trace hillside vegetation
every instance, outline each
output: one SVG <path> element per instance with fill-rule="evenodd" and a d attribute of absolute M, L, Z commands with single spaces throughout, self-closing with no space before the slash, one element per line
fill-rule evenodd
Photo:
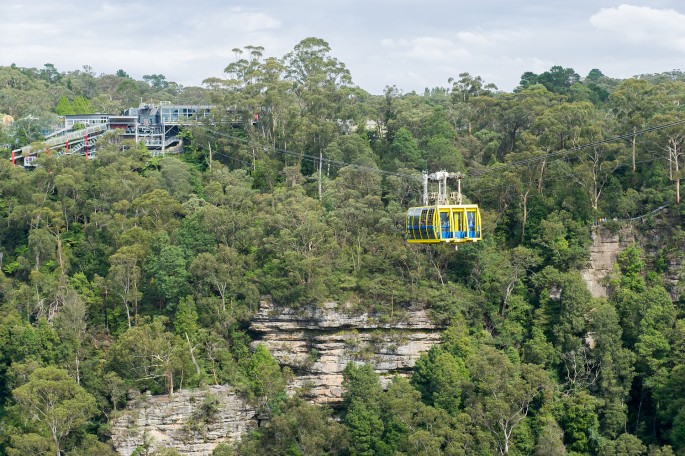
<path fill-rule="evenodd" d="M 354 86 L 352 76 L 322 39 L 306 38 L 284 57 L 267 58 L 262 47 L 247 46 L 226 69 L 225 79 L 207 79 L 202 87 L 182 87 L 155 73 L 137 82 L 121 70 L 115 75 L 96 75 L 91 68 L 64 73 L 47 63 L 43 69 L 0 67 L 0 112 L 14 116 L 14 124 L 0 128 L 0 412 L 0 455 L 111 455 L 107 424 L 125 404 L 129 389 L 172 395 L 175 389 L 219 383 L 232 385 L 271 416 L 271 425 L 245 437 L 237 447 L 219 446 L 216 455 L 417 455 L 685 455 L 685 300 L 681 282 L 664 277 L 682 277 L 684 211 L 679 186 L 685 159 L 685 74 L 678 71 L 617 81 L 594 70 L 584 77 L 558 65 L 541 74 L 525 73 L 517 90 L 509 94 L 466 72 L 418 95 L 390 87 L 379 97 Z M 284 394 L 289 375 L 262 346 L 251 352 L 248 324 L 264 296 L 279 306 L 301 308 L 336 300 L 398 322 L 407 308 L 428 307 L 434 320 L 446 326 L 442 343 L 421 357 L 410 379 L 396 378 L 385 391 L 370 365 L 347 366 L 344 401 L 335 412 Z M 160 157 L 111 133 L 98 142 L 97 159 L 39 155 L 35 170 L 11 166 L 10 149 L 42 140 L 61 113 L 119 112 L 142 101 L 216 105 L 211 118 L 185 131 L 183 154 Z M 407 245 L 403 238 L 405 209 L 420 202 L 421 170 L 465 171 L 464 193 L 483 210 L 484 241 L 463 247 Z M 609 281 L 609 298 L 592 298 L 579 272 L 588 262 L 592 226 L 601 219 L 605 229 L 617 230 L 624 221 L 667 205 L 669 209 L 643 219 L 639 227 L 649 244 L 626 247 Z M 655 229 L 655 217 L 666 217 L 667 232 Z"/>

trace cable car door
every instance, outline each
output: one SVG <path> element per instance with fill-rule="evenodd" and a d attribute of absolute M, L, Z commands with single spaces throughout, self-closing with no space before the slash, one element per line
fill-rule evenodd
<path fill-rule="evenodd" d="M 450 217 L 449 210 L 441 210 L 439 214 L 440 218 L 441 239 L 448 239 L 452 238 L 452 231 L 450 225 Z"/>

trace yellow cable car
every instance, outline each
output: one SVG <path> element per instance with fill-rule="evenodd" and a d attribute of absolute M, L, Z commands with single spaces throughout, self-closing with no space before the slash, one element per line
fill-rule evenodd
<path fill-rule="evenodd" d="M 424 188 L 424 206 L 408 208 L 406 223 L 406 237 L 408 243 L 434 244 L 439 243 L 452 243 L 456 244 L 481 241 L 482 237 L 481 220 L 479 208 L 477 204 L 462 204 L 460 179 L 464 176 L 459 173 L 448 173 L 444 170 L 430 175 L 425 172 L 423 176 Z M 430 206 L 427 188 L 429 179 L 438 181 L 439 191 L 433 197 L 435 204 Z M 448 196 L 446 183 L 448 178 L 457 178 L 459 183 L 458 192 Z"/>

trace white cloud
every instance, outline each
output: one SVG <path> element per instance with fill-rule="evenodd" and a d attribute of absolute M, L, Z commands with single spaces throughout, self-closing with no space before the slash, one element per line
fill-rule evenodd
<path fill-rule="evenodd" d="M 262 12 L 249 10 L 238 7 L 234 7 L 224 10 L 219 10 L 210 15 L 203 14 L 196 17 L 192 23 L 196 29 L 208 34 L 225 33 L 238 34 L 280 29 L 282 24 L 280 20 Z"/>
<path fill-rule="evenodd" d="M 470 32 L 458 32 L 457 36 L 460 41 L 466 44 L 477 45 L 487 45 L 491 44 L 491 40 L 487 36 L 483 34 Z"/>
<path fill-rule="evenodd" d="M 453 41 L 444 38 L 429 36 L 424 36 L 411 39 L 405 39 L 399 40 L 393 43 L 393 47 L 398 48 L 402 56 L 411 60 L 436 63 L 444 62 L 448 62 L 469 57 L 470 53 L 465 49 L 456 45 Z M 388 43 L 384 44 L 387 48 Z"/>
<path fill-rule="evenodd" d="M 623 4 L 612 8 L 604 8 L 590 17 L 590 23 L 596 28 L 610 32 L 631 43 L 648 45 L 661 46 L 685 52 L 685 16 L 674 9 L 658 9 L 647 7 Z"/>
<path fill-rule="evenodd" d="M 148 73 L 165 74 L 168 79 L 184 85 L 196 85 L 209 76 L 222 76 L 223 68 L 235 58 L 230 49 L 253 45 L 263 45 L 265 56 L 281 57 L 304 37 L 315 36 L 330 42 L 333 55 L 347 65 L 356 84 L 373 93 L 380 93 L 387 84 L 407 91 L 447 85 L 447 79 L 467 71 L 508 91 L 515 87 L 524 71 L 544 72 L 554 65 L 572 67 L 582 75 L 594 67 L 615 78 L 673 69 L 674 49 L 685 52 L 685 11 L 680 0 L 659 0 L 660 10 L 649 0 L 601 0 L 601 11 L 596 0 L 541 2 L 533 0 L 522 0 L 513 7 L 492 8 L 491 2 L 469 3 L 467 9 L 463 0 L 427 0 L 425 7 L 417 10 L 409 0 L 389 1 L 355 1 L 346 5 L 310 0 L 264 0 L 258 3 L 241 0 L 192 0 L 107 1 L 70 0 L 60 3 L 49 0 L 0 0 L 3 18 L 0 28 L 0 64 L 39 67 L 50 61 L 61 71 L 73 71 L 88 63 L 98 73 L 111 73 L 121 68 L 136 78 Z"/>
<path fill-rule="evenodd" d="M 254 13 L 250 14 L 245 14 L 242 18 L 244 21 L 246 31 L 251 32 L 259 31 L 264 30 L 272 30 L 280 28 L 281 24 L 280 21 L 265 14 L 261 13 Z"/>

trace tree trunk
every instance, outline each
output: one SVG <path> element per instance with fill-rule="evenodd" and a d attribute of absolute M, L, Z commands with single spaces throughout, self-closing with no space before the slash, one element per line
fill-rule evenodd
<path fill-rule="evenodd" d="M 632 137 L 632 170 L 634 174 L 636 171 L 636 138 L 637 126 L 634 126 L 634 130 L 633 131 L 634 133 Z"/>
<path fill-rule="evenodd" d="M 55 426 L 51 426 L 51 432 L 53 440 L 55 444 L 56 452 L 56 456 L 61 456 L 61 451 L 59 441 L 59 437 L 57 434 L 57 430 L 53 427 Z"/>
<path fill-rule="evenodd" d="M 103 305 L 104 319 L 106 332 L 109 334 L 108 310 L 107 301 L 107 297 L 108 293 L 107 292 L 107 288 L 105 288 L 105 294 L 103 298 Z"/>
<path fill-rule="evenodd" d="M 212 152 L 211 143 L 208 143 L 209 155 L 209 169 L 210 175 L 211 177 L 212 167 Z"/>
<path fill-rule="evenodd" d="M 521 242 L 523 243 L 525 239 L 525 232 L 527 220 L 527 215 L 528 211 L 527 204 L 527 198 L 529 194 L 530 190 L 526 190 L 526 191 L 523 196 L 523 212 L 522 229 Z"/>
<path fill-rule="evenodd" d="M 546 154 L 541 167 L 540 171 L 540 175 L 538 185 L 538 193 L 542 194 L 543 180 L 545 170 L 547 162 L 547 155 L 549 152 L 548 150 L 544 153 Z"/>
<path fill-rule="evenodd" d="M 198 364 L 194 355 L 194 351 L 195 347 L 192 346 L 191 342 L 187 333 L 188 332 L 184 332 L 188 345 L 190 354 L 191 356 L 192 362 L 196 369 L 196 373 L 197 373 L 199 378 L 201 375 L 201 370 Z"/>
<path fill-rule="evenodd" d="M 63 256 L 63 252 L 62 243 L 61 239 L 59 235 L 56 236 L 57 246 L 57 250 L 61 276 L 63 279 L 65 276 L 65 268 Z"/>
<path fill-rule="evenodd" d="M 124 305 L 125 303 L 127 317 L 128 327 L 131 328 L 131 320 L 130 307 L 127 301 L 124 301 Z"/>
<path fill-rule="evenodd" d="M 318 175 L 318 189 L 319 199 L 321 202 L 322 198 L 322 150 L 320 150 L 319 164 Z"/>
<path fill-rule="evenodd" d="M 679 167 L 678 158 L 677 155 L 675 161 L 674 159 L 675 165 L 675 170 L 676 190 L 676 203 L 680 205 L 680 178 Z"/>
<path fill-rule="evenodd" d="M 167 390 L 169 397 L 173 396 L 174 392 L 173 379 L 173 374 L 171 370 L 166 370 L 165 375 L 167 383 Z"/>
<path fill-rule="evenodd" d="M 509 443 L 513 429 L 513 426 L 507 433 L 507 429 L 506 426 L 503 426 L 504 446 L 502 453 L 502 455 L 508 454 L 509 448 Z"/>
<path fill-rule="evenodd" d="M 79 350 L 77 350 L 77 352 L 75 356 L 75 361 L 76 379 L 77 385 L 81 386 L 80 385 L 80 363 Z"/>

